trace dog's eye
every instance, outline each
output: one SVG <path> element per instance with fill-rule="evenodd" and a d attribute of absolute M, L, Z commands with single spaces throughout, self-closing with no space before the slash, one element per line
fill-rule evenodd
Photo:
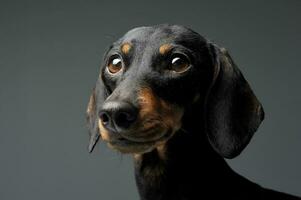
<path fill-rule="evenodd" d="M 107 67 L 107 68 L 109 72 L 109 73 L 114 74 L 118 72 L 122 69 L 123 66 L 122 59 L 117 55 L 113 56 L 109 59 L 109 61 Z"/>
<path fill-rule="evenodd" d="M 172 56 L 170 66 L 170 70 L 174 71 L 175 72 L 180 73 L 184 72 L 190 67 L 190 63 L 188 58 L 184 55 L 180 54 L 176 54 Z"/>

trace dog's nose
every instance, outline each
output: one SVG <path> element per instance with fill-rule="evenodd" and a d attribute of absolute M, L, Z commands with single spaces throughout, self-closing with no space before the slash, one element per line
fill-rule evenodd
<path fill-rule="evenodd" d="M 130 103 L 124 102 L 111 101 L 104 104 L 103 107 L 99 113 L 99 116 L 101 120 L 103 125 L 108 129 L 119 131 L 122 130 L 129 128 L 136 120 L 137 118 L 137 109 L 132 105 Z"/>

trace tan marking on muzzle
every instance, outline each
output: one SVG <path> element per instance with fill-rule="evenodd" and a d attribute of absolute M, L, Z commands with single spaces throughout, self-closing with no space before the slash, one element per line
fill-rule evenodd
<path fill-rule="evenodd" d="M 183 113 L 183 109 L 182 109 L 177 106 L 168 103 L 155 95 L 151 89 L 146 87 L 147 88 L 143 88 L 139 91 L 138 98 L 141 108 L 139 114 L 139 118 L 143 121 L 148 119 L 149 118 L 153 119 L 162 120 L 161 122 L 165 129 L 172 129 L 176 130 L 180 128 L 181 124 L 181 120 Z M 152 126 L 151 122 L 150 124 L 145 124 L 145 128 L 148 128 Z"/>
<path fill-rule="evenodd" d="M 104 141 L 109 141 L 110 139 L 108 131 L 104 128 L 102 123 L 100 119 L 99 118 L 98 124 L 101 137 Z"/>
<path fill-rule="evenodd" d="M 121 50 L 124 54 L 128 54 L 130 51 L 132 47 L 133 46 L 129 43 L 125 43 L 121 45 Z"/>

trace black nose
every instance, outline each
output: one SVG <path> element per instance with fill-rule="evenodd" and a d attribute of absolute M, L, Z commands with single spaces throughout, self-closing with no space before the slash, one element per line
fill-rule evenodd
<path fill-rule="evenodd" d="M 114 130 L 118 131 L 123 130 L 128 128 L 136 121 L 137 117 L 137 109 L 132 105 L 126 102 L 122 102 L 112 101 L 110 102 L 106 102 L 103 106 L 103 107 L 99 113 L 99 116 L 102 122 L 102 123 L 107 129 Z"/>

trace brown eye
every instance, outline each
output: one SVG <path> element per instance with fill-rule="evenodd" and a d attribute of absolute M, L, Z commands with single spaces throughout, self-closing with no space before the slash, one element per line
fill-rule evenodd
<path fill-rule="evenodd" d="M 190 67 L 190 63 L 188 59 L 185 55 L 180 54 L 176 54 L 172 56 L 170 65 L 170 70 L 174 71 L 175 72 L 180 73 L 184 72 Z"/>
<path fill-rule="evenodd" d="M 109 60 L 107 67 L 107 68 L 109 72 L 109 73 L 114 74 L 118 72 L 122 69 L 123 65 L 121 58 L 118 56 L 112 56 Z"/>

